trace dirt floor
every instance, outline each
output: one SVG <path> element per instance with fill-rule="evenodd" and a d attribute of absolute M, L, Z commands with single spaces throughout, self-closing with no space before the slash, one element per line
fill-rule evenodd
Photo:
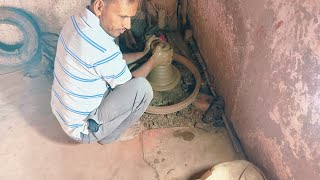
<path fill-rule="evenodd" d="M 0 97 L 0 119 L 0 131 L 4 133 L 0 138 L 0 161 L 5 163 L 0 164 L 0 179 L 11 179 L 16 180 L 25 179 L 35 180 L 46 179 L 50 180 L 61 179 L 79 180 L 84 179 L 110 179 L 155 180 L 196 179 L 213 166 L 220 163 L 245 158 L 242 154 L 235 152 L 225 128 L 217 128 L 210 124 L 204 124 L 201 120 L 204 112 L 200 111 L 192 104 L 185 108 L 174 113 L 162 115 L 144 114 L 141 119 L 149 130 L 142 133 L 133 140 L 110 144 L 102 146 L 97 143 L 88 145 L 84 144 L 77 144 L 64 133 L 51 111 L 50 104 L 51 85 L 52 81 L 50 65 L 52 65 L 51 56 L 46 57 L 45 53 L 50 55 L 54 52 L 43 52 L 41 62 L 31 66 L 27 66 L 18 71 L 12 70 L 8 73 L 1 74 L 0 78 L 2 90 Z M 154 92 L 154 99 L 152 104 L 157 106 L 170 105 L 181 101 L 186 98 L 192 93 L 195 83 L 192 75 L 179 64 L 175 64 L 181 71 L 182 78 L 176 88 L 168 92 Z M 204 80 L 199 92 L 210 95 L 210 91 Z"/>
<path fill-rule="evenodd" d="M 201 114 L 197 111 L 195 111 L 192 107 L 188 107 L 184 109 L 175 113 L 160 115 L 149 114 L 145 113 L 141 118 L 141 119 L 144 123 L 144 125 L 150 129 L 164 128 L 177 127 L 195 127 L 198 120 L 199 118 L 200 120 Z"/>

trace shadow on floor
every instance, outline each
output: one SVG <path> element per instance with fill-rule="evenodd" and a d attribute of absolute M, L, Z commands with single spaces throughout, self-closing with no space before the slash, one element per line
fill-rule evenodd
<path fill-rule="evenodd" d="M 189 178 L 187 179 L 190 180 L 197 180 L 198 179 L 210 169 L 210 167 L 208 168 L 206 168 L 196 173 Z"/>
<path fill-rule="evenodd" d="M 0 87 L 2 90 L 0 96 L 1 113 L 0 117 L 2 120 L 0 130 L 8 134 L 14 134 L 14 131 L 27 131 L 26 127 L 30 126 L 43 136 L 53 141 L 66 144 L 75 144 L 75 142 L 66 135 L 61 128 L 58 122 L 52 114 L 50 105 L 53 65 L 58 37 L 58 35 L 50 32 L 41 32 L 37 22 L 30 13 L 20 9 L 5 7 L 0 10 L 4 16 L 9 16 L 4 23 L 0 17 L 0 24 L 5 23 L 9 21 L 21 31 L 23 32 L 23 39 L 28 39 L 28 41 L 23 41 L 21 46 L 10 45 L 5 42 L 0 44 L 0 77 L 1 82 Z"/>
<path fill-rule="evenodd" d="M 1 83 L 0 88 L 4 90 L 1 93 L 1 111 L 0 118 L 3 120 L 0 122 L 2 130 L 7 131 L 5 130 L 18 131 L 25 130 L 29 127 L 31 127 L 37 131 L 37 133 L 52 141 L 65 144 L 77 144 L 65 134 L 57 121 L 51 111 L 50 103 L 51 93 L 51 83 L 46 76 L 42 75 L 33 78 L 26 76 L 22 71 L 0 76 Z M 14 128 L 18 126 L 20 128 Z"/>

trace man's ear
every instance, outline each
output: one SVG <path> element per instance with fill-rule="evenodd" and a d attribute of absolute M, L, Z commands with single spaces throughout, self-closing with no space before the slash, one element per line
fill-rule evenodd
<path fill-rule="evenodd" d="M 93 10 L 94 14 L 98 17 L 101 16 L 104 5 L 104 0 L 95 0 L 95 1 L 92 6 L 93 6 Z"/>

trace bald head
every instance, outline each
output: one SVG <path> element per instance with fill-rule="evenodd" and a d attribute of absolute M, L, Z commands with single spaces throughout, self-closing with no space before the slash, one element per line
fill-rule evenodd
<path fill-rule="evenodd" d="M 100 25 L 104 31 L 112 37 L 117 37 L 127 29 L 131 29 L 131 18 L 136 14 L 139 4 L 139 0 L 92 0 L 93 2 L 90 7 L 91 12 L 92 12 L 98 17 L 100 21 Z"/>

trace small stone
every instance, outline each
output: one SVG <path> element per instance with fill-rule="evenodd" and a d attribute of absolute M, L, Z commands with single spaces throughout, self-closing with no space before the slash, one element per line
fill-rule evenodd
<path fill-rule="evenodd" d="M 208 86 L 208 83 L 205 81 L 207 80 L 201 79 L 201 81 L 200 85 L 203 86 Z"/>
<path fill-rule="evenodd" d="M 200 111 L 204 112 L 207 111 L 210 106 L 210 105 L 213 101 L 214 97 L 211 96 L 206 94 L 200 93 L 199 93 L 196 99 L 192 104 L 194 105 L 194 107 Z"/>
<path fill-rule="evenodd" d="M 185 84 L 182 84 L 181 87 L 182 91 L 187 92 L 188 92 L 189 88 L 189 86 Z"/>
<path fill-rule="evenodd" d="M 155 159 L 154 162 L 156 164 L 160 163 L 161 162 L 157 159 Z"/>
<path fill-rule="evenodd" d="M 184 40 L 187 41 L 189 41 L 193 36 L 193 31 L 190 29 L 186 29 L 188 30 L 185 30 Z"/>
<path fill-rule="evenodd" d="M 194 81 L 191 75 L 192 74 L 186 74 L 185 76 L 184 74 L 183 80 L 184 84 L 188 85 L 189 86 L 194 84 Z"/>

